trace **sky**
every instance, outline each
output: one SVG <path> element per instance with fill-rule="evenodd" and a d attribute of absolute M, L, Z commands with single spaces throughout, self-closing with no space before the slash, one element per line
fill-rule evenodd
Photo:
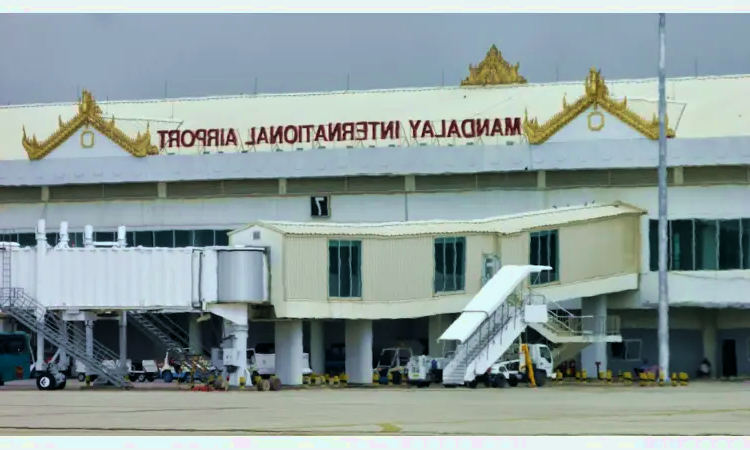
<path fill-rule="evenodd" d="M 606 79 L 657 77 L 658 56 L 658 14 L 494 14 L 476 14 L 0 14 L 0 104 L 12 104 L 75 101 L 81 88 L 89 89 L 98 100 L 113 100 L 265 93 L 371 89 L 456 85 L 468 74 L 468 65 L 482 60 L 490 46 L 495 43 L 510 63 L 520 62 L 520 71 L 530 82 L 583 81 L 591 66 L 599 67 Z M 750 14 L 668 14 L 667 19 L 667 76 L 698 76 L 750 73 Z"/>

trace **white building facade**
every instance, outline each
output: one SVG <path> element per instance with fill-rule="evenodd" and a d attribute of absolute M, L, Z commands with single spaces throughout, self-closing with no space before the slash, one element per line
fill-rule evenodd
<path fill-rule="evenodd" d="M 330 259 L 329 241 L 337 241 L 350 260 L 361 251 L 360 282 L 332 283 L 334 276 L 318 266 L 315 275 L 281 281 L 273 266 L 282 260 L 287 270 L 302 274 L 315 263 L 293 265 L 289 261 L 304 261 L 305 253 L 275 255 L 269 242 L 270 301 L 220 302 L 211 313 L 247 322 L 247 347 L 273 342 L 309 351 L 314 371 L 325 371 L 327 349 L 348 342 L 378 350 L 402 342 L 419 343 L 427 352 L 440 353 L 436 340 L 480 287 L 484 252 L 464 249 L 463 281 L 465 293 L 444 297 L 417 293 L 419 283 L 438 283 L 433 256 L 437 238 L 457 252 L 456 239 L 470 237 L 444 231 L 454 222 L 582 206 L 622 204 L 638 209 L 636 265 L 625 270 L 622 285 L 579 290 L 575 283 L 599 277 L 591 267 L 580 270 L 571 254 L 589 238 L 605 249 L 608 234 L 625 233 L 619 226 L 556 240 L 558 261 L 533 260 L 534 237 L 522 242 L 527 255 L 512 264 L 550 264 L 559 272 L 581 272 L 579 279 L 549 279 L 549 286 L 568 286 L 564 294 L 547 293 L 568 308 L 588 315 L 618 317 L 622 343 L 592 344 L 583 350 L 580 363 L 592 373 L 595 361 L 615 371 L 657 363 L 656 333 L 658 288 L 656 268 L 657 162 L 657 80 L 607 81 L 593 68 L 583 83 L 528 84 L 494 47 L 459 88 L 446 88 L 97 103 L 87 91 L 77 104 L 0 107 L 0 226 L 3 240 L 36 246 L 35 224 L 44 218 L 48 243 L 57 245 L 59 222 L 68 222 L 71 246 L 83 247 L 85 225 L 93 225 L 95 241 L 115 241 L 118 226 L 126 226 L 129 247 L 195 248 L 256 244 L 246 230 L 263 231 L 283 222 L 310 223 L 322 237 L 317 249 Z M 750 88 L 750 76 L 667 80 L 669 133 L 670 313 L 672 369 L 693 373 L 705 356 L 718 376 L 750 374 L 750 193 L 750 137 L 742 119 L 744 104 L 735 100 Z M 399 238 L 380 236 L 387 243 L 373 251 L 355 247 L 369 232 L 342 239 L 329 224 L 441 221 L 437 230 L 422 242 L 428 259 L 414 264 L 431 269 L 420 272 L 401 259 L 392 263 L 404 283 L 365 284 L 380 262 L 399 254 Z M 170 313 L 205 347 L 219 345 L 222 320 L 200 324 L 194 319 L 207 308 L 185 301 L 178 308 L 156 299 L 154 306 Z M 129 327 L 130 359 L 151 358 L 164 351 Z M 59 300 L 52 288 L 44 302 L 51 309 L 123 310 L 125 304 L 77 305 Z M 103 321 L 95 327 L 96 338 L 115 349 L 118 336 L 116 323 Z M 289 297 L 289 291 L 319 288 L 320 297 Z M 593 250 L 579 259 L 609 264 Z M 527 233 L 549 232 L 559 229 L 537 225 Z M 296 370 L 292 359 L 279 365 Z M 381 306 L 368 306 L 367 294 Z M 352 300 L 341 301 L 342 289 Z"/>

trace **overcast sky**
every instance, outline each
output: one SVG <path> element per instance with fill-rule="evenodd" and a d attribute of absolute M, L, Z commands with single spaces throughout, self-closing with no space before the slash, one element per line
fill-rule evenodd
<path fill-rule="evenodd" d="M 590 66 L 598 66 L 608 79 L 656 77 L 658 48 L 658 14 L 418 14 L 225 14 L 141 14 L 119 15 L 89 14 L 1 14 L 0 19 L 0 104 L 73 101 L 79 88 L 90 89 L 98 99 L 139 99 L 169 97 L 253 93 L 257 81 L 257 92 L 290 92 L 336 90 L 350 89 L 371 89 L 458 84 L 468 71 L 468 64 L 480 62 L 491 44 L 496 43 L 508 61 L 521 63 L 521 73 L 531 81 L 583 80 Z M 689 14 L 667 16 L 667 76 L 692 76 L 701 75 L 750 73 L 750 14 Z"/>

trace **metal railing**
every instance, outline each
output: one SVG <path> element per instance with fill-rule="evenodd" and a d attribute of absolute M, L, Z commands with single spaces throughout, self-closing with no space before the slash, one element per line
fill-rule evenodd
<path fill-rule="evenodd" d="M 130 385 L 124 379 L 128 368 L 107 366 L 103 362 L 107 360 L 119 361 L 119 356 L 94 339 L 91 353 L 87 353 L 85 331 L 76 326 L 71 326 L 55 312 L 50 312 L 37 301 L 28 295 L 20 288 L 1 288 L 0 293 L 0 309 L 34 332 L 38 333 L 53 345 L 64 350 L 70 355 L 82 362 L 86 367 L 86 372 L 96 375 L 109 382 L 119 387 L 125 387 Z"/>
<path fill-rule="evenodd" d="M 513 320 L 520 320 L 522 312 L 526 305 L 537 304 L 544 301 L 544 297 L 531 292 L 522 294 L 519 289 L 510 294 L 506 299 L 496 310 L 492 312 L 462 344 L 458 345 L 453 358 L 444 369 L 444 377 L 451 381 L 458 381 L 459 371 L 464 370 L 460 374 L 462 382 L 465 375 L 465 368 L 484 350 L 489 352 L 488 343 L 494 338 Z"/>

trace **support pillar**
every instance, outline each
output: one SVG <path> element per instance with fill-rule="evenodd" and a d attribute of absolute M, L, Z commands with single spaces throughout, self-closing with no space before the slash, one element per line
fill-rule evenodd
<path fill-rule="evenodd" d="M 189 345 L 190 349 L 193 354 L 202 355 L 203 353 L 203 344 L 202 335 L 201 324 L 198 320 L 199 316 L 192 313 L 189 317 L 188 331 L 189 339 Z"/>
<path fill-rule="evenodd" d="M 596 362 L 600 362 L 599 371 L 606 372 L 608 367 L 607 347 L 607 343 L 603 342 L 606 336 L 607 308 L 607 295 L 602 295 L 597 297 L 585 298 L 582 299 L 582 316 L 593 316 L 593 318 L 583 319 L 584 330 L 592 333 L 593 337 L 600 341 L 591 344 L 582 350 L 581 355 L 581 369 L 585 369 L 589 378 L 595 378 L 598 376 Z"/>
<path fill-rule="evenodd" d="M 45 223 L 44 219 L 39 219 L 36 229 L 36 278 L 36 288 L 35 297 L 38 302 L 46 306 L 44 299 L 44 265 L 47 248 L 47 244 L 45 227 Z M 43 370 L 44 360 L 44 337 L 42 330 L 45 323 L 45 317 L 42 315 L 37 315 L 37 322 L 38 320 L 36 347 L 36 371 L 39 372 Z"/>
<path fill-rule="evenodd" d="M 127 311 L 123 311 L 120 313 L 119 324 L 119 363 L 120 367 L 123 372 L 123 375 L 129 371 L 129 368 L 126 363 L 127 357 Z"/>
<path fill-rule="evenodd" d="M 11 329 L 8 318 L 4 317 L 0 319 L 0 333 L 6 333 L 11 331 Z"/>
<path fill-rule="evenodd" d="M 433 357 L 441 357 L 445 355 L 445 353 L 455 350 L 455 341 L 442 342 L 438 341 L 441 335 L 445 332 L 455 319 L 453 314 L 441 314 L 428 317 L 428 354 Z"/>
<path fill-rule="evenodd" d="M 710 363 L 711 369 L 710 377 L 714 379 L 717 375 L 717 366 L 719 361 L 718 356 L 718 323 L 718 314 L 716 309 L 701 309 L 700 312 L 701 316 L 702 328 L 703 357 L 707 359 Z"/>
<path fill-rule="evenodd" d="M 94 328 L 94 321 L 85 321 L 85 336 L 86 340 L 85 344 L 86 348 L 86 354 L 89 358 L 89 359 L 93 358 L 93 350 L 94 332 L 93 334 Z M 90 368 L 86 371 L 90 370 Z"/>
<path fill-rule="evenodd" d="M 294 386 L 301 385 L 303 376 L 303 322 L 299 320 L 275 322 L 275 347 L 276 351 L 275 362 L 275 369 L 276 375 L 281 381 L 283 385 Z"/>
<path fill-rule="evenodd" d="M 325 357 L 324 326 L 325 322 L 322 320 L 312 320 L 310 323 L 310 365 L 313 372 L 317 374 L 321 374 L 325 373 Z"/>
<path fill-rule="evenodd" d="M 231 348 L 224 348 L 224 352 L 232 352 L 232 359 L 233 363 L 237 368 L 233 373 L 229 373 L 229 385 L 235 387 L 239 386 L 240 377 L 245 377 L 247 385 L 249 383 L 249 374 L 247 374 L 247 351 L 248 329 L 248 325 L 240 325 L 228 320 L 224 321 L 225 336 L 232 335 L 231 344 Z"/>
<path fill-rule="evenodd" d="M 345 366 L 350 384 L 368 384 L 372 383 L 373 368 L 373 341 L 372 320 L 346 320 L 345 325 Z"/>
<path fill-rule="evenodd" d="M 65 347 L 61 347 L 59 350 L 59 364 L 62 370 L 70 369 L 70 365 L 68 360 L 67 351 Z M 63 342 L 67 345 L 69 337 L 68 329 L 69 323 L 62 318 L 63 313 L 60 311 L 60 320 L 64 327 L 62 335 Z"/>

